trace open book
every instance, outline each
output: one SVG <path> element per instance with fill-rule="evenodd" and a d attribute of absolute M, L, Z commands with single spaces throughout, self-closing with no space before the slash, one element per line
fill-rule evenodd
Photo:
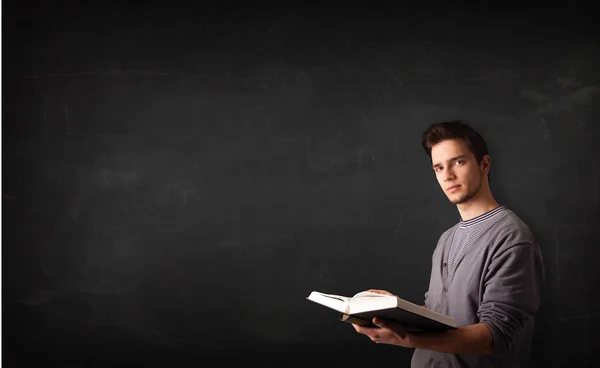
<path fill-rule="evenodd" d="M 443 331 L 457 328 L 456 322 L 450 317 L 433 311 L 402 299 L 396 296 L 379 294 L 374 292 L 364 291 L 350 297 L 320 293 L 314 290 L 306 299 L 329 308 L 340 313 L 340 320 L 363 326 L 376 327 L 371 322 L 374 317 L 380 317 L 398 322 L 408 331 Z"/>

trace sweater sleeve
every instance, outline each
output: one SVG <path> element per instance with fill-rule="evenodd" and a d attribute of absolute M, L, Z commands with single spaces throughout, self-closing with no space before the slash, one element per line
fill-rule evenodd
<path fill-rule="evenodd" d="M 518 341 L 528 319 L 532 319 L 538 310 L 540 303 L 540 293 L 543 271 L 539 249 L 533 243 L 520 243 L 503 250 L 494 256 L 485 275 L 483 299 L 478 310 L 479 321 L 489 328 L 493 337 L 493 354 L 502 354 L 511 348 L 516 341 Z"/>

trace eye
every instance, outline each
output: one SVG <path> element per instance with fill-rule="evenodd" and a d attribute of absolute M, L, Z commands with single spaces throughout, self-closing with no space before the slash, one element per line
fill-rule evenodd
<path fill-rule="evenodd" d="M 465 161 L 463 160 L 459 160 L 455 161 L 456 166 L 457 165 L 461 165 L 464 164 Z"/>

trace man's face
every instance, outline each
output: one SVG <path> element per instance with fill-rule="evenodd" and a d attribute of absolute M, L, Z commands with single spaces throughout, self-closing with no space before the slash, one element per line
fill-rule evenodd
<path fill-rule="evenodd" d="M 477 194 L 481 187 L 484 172 L 478 163 L 474 155 L 468 148 L 464 141 L 460 139 L 452 139 L 443 141 L 433 146 L 431 151 L 432 165 L 439 184 L 451 203 L 456 204 L 460 204 L 465 203 L 471 199 Z"/>

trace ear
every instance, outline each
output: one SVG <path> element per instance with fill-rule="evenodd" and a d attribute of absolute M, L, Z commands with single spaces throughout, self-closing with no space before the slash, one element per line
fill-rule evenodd
<path fill-rule="evenodd" d="M 489 174 L 491 166 L 491 158 L 489 155 L 485 155 L 482 160 L 480 166 L 483 171 L 487 174 Z"/>

